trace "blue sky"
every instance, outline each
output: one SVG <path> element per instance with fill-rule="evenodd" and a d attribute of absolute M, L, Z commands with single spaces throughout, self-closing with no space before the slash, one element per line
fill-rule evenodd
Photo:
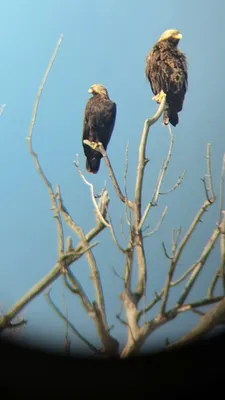
<path fill-rule="evenodd" d="M 1 4 L 0 26 L 1 44 L 0 104 L 7 104 L 0 120 L 1 225 L 0 306 L 6 311 L 32 286 L 48 272 L 55 263 L 57 255 L 57 237 L 48 194 L 28 152 L 26 138 L 37 91 L 50 58 L 60 34 L 64 34 L 63 41 L 42 95 L 34 133 L 34 147 L 47 176 L 54 187 L 60 184 L 65 204 L 78 224 L 86 231 L 94 225 L 93 207 L 89 194 L 89 189 L 81 180 L 72 162 L 78 152 L 82 170 L 86 167 L 81 142 L 83 112 L 88 96 L 88 88 L 94 83 L 102 83 L 107 87 L 111 98 L 117 103 L 117 118 L 113 136 L 108 149 L 108 154 L 119 182 L 123 183 L 123 172 L 125 148 L 129 140 L 129 163 L 128 192 L 132 199 L 136 173 L 137 151 L 144 120 L 154 114 L 157 105 L 151 100 L 152 93 L 144 75 L 146 55 L 164 30 L 174 28 L 180 29 L 184 37 L 179 46 L 187 54 L 189 66 L 189 87 L 179 125 L 174 129 L 175 141 L 173 156 L 163 187 L 165 191 L 174 184 L 181 173 L 186 169 L 186 175 L 180 189 L 161 199 L 159 205 L 151 214 L 149 221 L 153 228 L 166 204 L 169 208 L 165 221 L 158 232 L 146 241 L 146 251 L 149 267 L 149 298 L 163 286 L 168 266 L 161 249 L 162 239 L 169 246 L 171 242 L 171 230 L 182 225 L 184 233 L 205 197 L 200 179 L 205 172 L 205 152 L 208 141 L 212 144 L 212 167 L 215 191 L 218 196 L 222 156 L 225 150 L 223 126 L 223 94 L 225 90 L 224 72 L 225 58 L 225 42 L 223 36 L 225 5 L 221 0 L 205 0 L 182 2 L 174 0 L 157 2 L 148 0 L 48 0 L 44 2 L 8 0 Z M 115 324 L 114 333 L 123 343 L 126 337 L 124 329 L 116 320 L 115 314 L 119 311 L 119 294 L 122 288 L 121 283 L 112 271 L 112 264 L 121 274 L 123 270 L 123 259 L 112 243 L 109 232 L 103 232 L 99 238 L 100 244 L 94 251 L 102 279 L 110 324 Z M 44 346 L 63 346 L 63 324 L 45 302 L 44 295 L 40 296 L 21 313 L 30 322 L 21 332 L 22 339 Z M 169 144 L 168 130 L 159 121 L 150 132 L 147 151 L 150 161 L 146 169 L 144 195 L 143 200 L 145 205 L 150 197 Z M 204 223 L 199 226 L 182 258 L 177 275 L 191 265 L 200 254 L 215 224 L 218 213 L 218 201 L 204 217 Z M 60 280 L 53 285 L 52 295 L 58 306 L 63 307 L 63 292 L 66 297 L 70 319 L 84 335 L 98 343 L 93 325 L 81 308 L 79 300 L 66 293 Z M 185 314 L 153 335 L 145 346 L 160 342 L 167 336 L 174 338 L 189 330 L 198 320 L 196 316 Z M 110 213 L 119 236 L 119 223 L 123 208 L 114 194 L 103 163 L 97 176 L 85 175 L 95 186 L 96 193 L 100 191 L 106 180 L 111 198 Z M 201 274 L 194 299 L 204 296 L 206 286 L 219 261 L 219 251 L 216 247 L 207 264 L 206 271 Z M 94 294 L 86 261 L 83 259 L 72 267 L 91 298 Z"/>

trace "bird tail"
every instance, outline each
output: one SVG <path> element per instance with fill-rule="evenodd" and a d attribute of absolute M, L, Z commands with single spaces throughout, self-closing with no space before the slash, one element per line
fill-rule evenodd
<path fill-rule="evenodd" d="M 101 158 L 94 156 L 96 157 L 94 157 L 90 159 L 86 159 L 86 169 L 89 173 L 96 174 L 98 171 L 100 166 Z"/>

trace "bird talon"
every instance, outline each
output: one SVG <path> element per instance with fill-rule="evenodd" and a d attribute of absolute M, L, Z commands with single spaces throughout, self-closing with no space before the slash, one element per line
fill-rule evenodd
<path fill-rule="evenodd" d="M 158 94 L 154 96 L 153 95 L 152 100 L 157 102 L 158 103 L 159 94 Z"/>
<path fill-rule="evenodd" d="M 95 142 L 91 142 L 92 148 L 95 149 L 99 146 L 98 141 L 97 143 Z"/>
<path fill-rule="evenodd" d="M 160 104 L 165 97 L 166 95 L 162 89 L 161 91 L 158 95 L 158 103 Z"/>

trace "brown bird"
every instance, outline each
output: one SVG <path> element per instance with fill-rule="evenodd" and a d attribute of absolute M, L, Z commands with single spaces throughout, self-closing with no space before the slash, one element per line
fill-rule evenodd
<path fill-rule="evenodd" d="M 145 75 L 149 81 L 152 90 L 155 96 L 152 99 L 160 103 L 164 94 L 166 94 L 166 102 L 163 119 L 163 122 L 166 126 L 169 122 L 175 127 L 179 121 L 178 113 L 182 110 L 184 100 L 188 85 L 188 75 L 187 60 L 185 54 L 178 49 L 178 42 L 182 39 L 182 35 L 179 30 L 171 29 L 164 32 L 151 50 L 146 59 Z"/>
<path fill-rule="evenodd" d="M 86 159 L 86 168 L 88 172 L 95 174 L 98 172 L 100 165 L 102 154 L 83 143 L 83 140 L 88 140 L 93 143 L 101 142 L 105 150 L 106 150 L 110 140 L 114 127 L 116 118 L 116 114 L 117 110 L 116 103 L 110 100 L 107 89 L 103 85 L 99 84 L 95 84 L 90 87 L 91 88 L 87 91 L 93 95 L 87 102 L 84 114 L 83 127 L 83 131 L 82 142 Z"/>

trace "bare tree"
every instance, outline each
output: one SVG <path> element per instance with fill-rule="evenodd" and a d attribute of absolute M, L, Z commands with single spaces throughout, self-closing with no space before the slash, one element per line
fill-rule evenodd
<path fill-rule="evenodd" d="M 200 252 L 199 257 L 178 279 L 174 280 L 174 274 L 183 251 L 190 243 L 191 236 L 196 229 L 204 214 L 216 200 L 213 188 L 211 168 L 211 145 L 207 144 L 206 157 L 206 164 L 207 172 L 202 180 L 206 198 L 194 217 L 182 239 L 180 230 L 172 232 L 172 246 L 170 255 L 163 242 L 162 248 L 170 266 L 165 279 L 165 283 L 160 292 L 155 294 L 155 298 L 143 307 L 140 306 L 140 300 L 146 297 L 146 292 L 149 287 L 147 276 L 147 261 L 145 253 L 144 239 L 151 236 L 160 227 L 169 208 L 165 208 L 158 223 L 152 231 L 146 231 L 145 224 L 152 209 L 157 206 L 161 196 L 177 189 L 182 182 L 185 173 L 180 175 L 174 186 L 167 192 L 162 192 L 161 187 L 171 159 L 174 143 L 174 134 L 168 124 L 170 141 L 167 155 L 163 163 L 151 198 L 142 212 L 143 204 L 142 195 L 143 189 L 145 168 L 148 161 L 146 154 L 147 142 L 150 130 L 162 115 L 165 104 L 165 96 L 155 115 L 145 121 L 139 147 L 137 170 L 132 201 L 127 194 L 126 185 L 123 193 L 117 180 L 109 159 L 101 143 L 98 144 L 97 150 L 102 154 L 111 182 L 116 194 L 125 207 L 125 215 L 129 230 L 129 236 L 125 247 L 121 246 L 118 240 L 109 214 L 110 200 L 108 192 L 104 187 L 98 200 L 93 186 L 85 177 L 80 167 L 78 159 L 74 162 L 82 180 L 90 189 L 90 198 L 94 206 L 96 222 L 92 229 L 86 233 L 76 223 L 64 204 L 59 184 L 53 189 L 41 166 L 32 144 L 33 130 L 35 124 L 40 97 L 47 78 L 60 46 L 63 36 L 61 35 L 52 56 L 37 94 L 28 135 L 28 147 L 36 168 L 48 191 L 56 224 L 58 235 L 58 259 L 52 270 L 36 284 L 7 312 L 0 319 L 0 327 L 1 331 L 23 325 L 27 321 L 23 320 L 13 324 L 13 321 L 25 307 L 38 295 L 48 289 L 45 295 L 47 301 L 57 314 L 66 324 L 65 346 L 68 353 L 70 349 L 68 329 L 89 347 L 91 352 L 98 355 L 115 356 L 123 358 L 139 353 L 144 343 L 153 332 L 182 313 L 190 311 L 197 313 L 201 318 L 199 323 L 195 328 L 176 343 L 168 345 L 168 349 L 176 347 L 193 340 L 208 332 L 220 324 L 224 323 L 225 317 L 225 299 L 224 295 L 225 287 L 225 210 L 223 210 L 223 195 L 225 168 L 225 154 L 223 160 L 221 179 L 219 219 L 216 223 L 208 241 Z M 120 354 L 118 341 L 112 334 L 112 330 L 108 324 L 100 273 L 92 250 L 98 243 L 92 241 L 105 229 L 109 229 L 114 244 L 124 257 L 123 291 L 120 295 L 124 316 L 117 315 L 118 320 L 123 324 L 127 334 L 126 343 Z M 50 286 L 59 276 L 63 278 L 66 288 L 72 293 L 80 298 L 82 306 L 88 315 L 93 321 L 102 344 L 101 350 L 97 348 L 84 337 L 67 318 L 67 312 L 63 313 L 54 303 L 50 296 Z M 187 299 L 214 246 L 219 239 L 220 243 L 221 262 L 212 281 L 209 286 L 205 296 L 190 303 Z M 83 256 L 87 258 L 95 291 L 95 301 L 90 300 L 81 284 L 72 270 L 72 265 Z M 179 296 L 172 307 L 168 307 L 168 299 L 170 291 L 177 285 L 181 285 Z M 79 239 L 78 245 L 74 248 L 71 237 L 64 236 L 63 222 L 65 223 Z M 138 275 L 135 290 L 131 289 L 131 279 L 134 269 L 138 270 Z M 214 296 L 215 288 L 219 280 L 222 281 L 223 289 L 221 296 Z M 160 309 L 153 318 L 148 319 L 148 314 L 156 304 L 160 304 Z M 215 305 L 206 313 L 198 309 L 210 305 Z M 124 176 L 126 184 L 128 158 L 127 154 Z M 86 145 L 93 146 L 91 142 L 85 140 Z M 141 318 L 144 314 L 145 322 L 141 323 Z M 134 254 L 138 260 L 134 263 Z"/>

